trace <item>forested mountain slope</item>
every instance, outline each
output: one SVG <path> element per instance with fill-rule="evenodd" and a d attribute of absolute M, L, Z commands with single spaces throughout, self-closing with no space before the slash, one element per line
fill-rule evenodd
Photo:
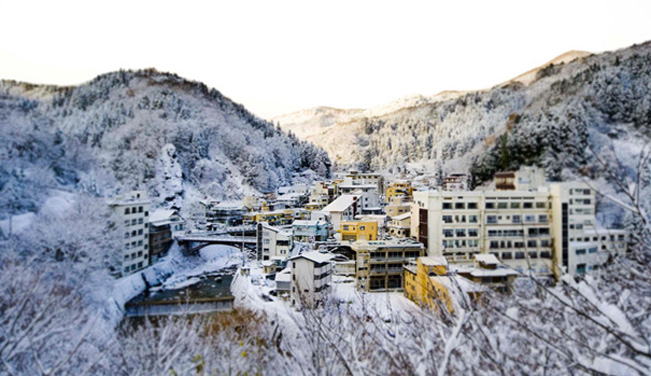
<path fill-rule="evenodd" d="M 179 205 L 188 194 L 200 197 L 232 198 L 254 190 L 263 191 L 313 175 L 325 176 L 329 174 L 330 162 L 325 152 L 276 128 L 271 124 L 258 118 L 214 89 L 209 89 L 204 84 L 189 81 L 175 75 L 150 70 L 122 71 L 102 75 L 87 83 L 76 87 L 41 86 L 11 81 L 0 81 L 0 188 L 6 196 L 14 196 L 12 211 L 34 210 L 46 196 L 42 194 L 42 189 L 62 187 L 72 190 L 84 190 L 103 195 L 110 195 L 122 190 L 145 188 L 157 204 Z"/>
<path fill-rule="evenodd" d="M 388 113 L 347 118 L 305 138 L 324 148 L 338 165 L 355 165 L 365 169 L 400 167 L 412 162 L 424 162 L 425 166 L 447 170 L 471 170 L 479 182 L 490 177 L 495 170 L 516 168 L 521 164 L 537 164 L 545 168 L 550 178 L 560 178 L 564 168 L 585 174 L 591 170 L 593 152 L 615 149 L 632 155 L 620 157 L 626 159 L 634 155 L 651 133 L 651 44 L 646 43 L 617 51 L 593 55 L 577 52 L 560 55 L 560 63 L 546 65 L 488 90 L 461 93 L 446 99 L 415 101 Z M 300 127 L 309 128 L 309 120 L 304 120 Z M 284 128 L 283 117 L 279 117 L 280 126 Z"/>

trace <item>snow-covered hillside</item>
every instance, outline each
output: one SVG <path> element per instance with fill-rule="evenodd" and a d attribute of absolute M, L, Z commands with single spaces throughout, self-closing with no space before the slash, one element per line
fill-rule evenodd
<path fill-rule="evenodd" d="M 282 121 L 288 117 L 275 118 L 283 129 L 302 128 L 305 139 L 325 148 L 333 161 L 341 166 L 351 165 L 366 169 L 393 168 L 416 162 L 446 171 L 471 170 L 478 182 L 490 178 L 495 170 L 516 168 L 523 164 L 537 164 L 545 168 L 550 178 L 560 178 L 564 169 L 585 175 L 593 169 L 592 150 L 599 153 L 617 143 L 649 139 L 651 120 L 651 42 L 621 50 L 594 55 L 576 51 L 564 54 L 544 65 L 488 90 L 460 93 L 454 92 L 432 98 L 424 97 L 419 100 L 406 100 L 389 107 L 391 111 L 359 111 L 323 128 L 323 118 L 317 113 L 312 120 L 305 116 L 292 123 Z M 634 153 L 637 147 L 619 149 L 625 153 Z M 508 151 L 503 159 L 502 149 Z"/>
<path fill-rule="evenodd" d="M 156 205 L 179 206 L 186 197 L 234 198 L 248 192 L 269 190 L 308 177 L 329 175 L 330 162 L 325 152 L 276 128 L 271 124 L 256 117 L 215 90 L 197 82 L 191 82 L 175 75 L 149 69 L 141 71 L 121 71 L 102 75 L 79 87 L 59 87 L 35 85 L 10 81 L 0 81 L 0 182 L 0 189 L 14 196 L 12 211 L 19 212 L 38 209 L 43 189 L 61 187 L 105 195 L 136 188 L 146 188 Z"/>

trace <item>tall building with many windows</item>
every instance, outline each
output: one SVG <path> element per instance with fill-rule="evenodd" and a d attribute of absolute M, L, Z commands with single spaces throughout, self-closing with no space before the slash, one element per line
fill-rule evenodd
<path fill-rule="evenodd" d="M 601 229 L 595 226 L 595 192 L 583 182 L 554 183 L 535 187 L 541 178 L 533 173 L 534 177 L 525 181 L 527 188 L 536 190 L 515 190 L 442 192 L 438 191 L 414 192 L 414 201 L 411 212 L 411 235 L 426 246 L 429 256 L 443 256 L 451 263 L 471 263 L 475 254 L 492 254 L 509 267 L 519 272 L 529 271 L 541 276 L 558 278 L 562 274 L 580 275 L 599 268 L 613 256 L 625 253 L 628 234 L 625 230 Z M 495 177 L 503 179 L 503 174 Z"/>
<path fill-rule="evenodd" d="M 149 219 L 150 203 L 144 191 L 133 191 L 126 194 L 116 197 L 109 204 L 119 219 L 120 232 L 123 233 L 123 247 L 121 250 L 121 256 L 122 264 L 121 271 L 123 276 L 133 273 L 150 265 L 149 244 Z"/>

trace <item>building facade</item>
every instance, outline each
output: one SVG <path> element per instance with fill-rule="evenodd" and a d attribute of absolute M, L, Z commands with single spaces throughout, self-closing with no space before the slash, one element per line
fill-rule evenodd
<path fill-rule="evenodd" d="M 133 191 L 117 197 L 109 203 L 111 207 L 119 219 L 118 224 L 123 235 L 123 247 L 121 251 L 122 258 L 121 273 L 124 276 L 133 273 L 146 267 L 150 264 L 149 239 L 149 219 L 150 203 L 144 191 Z"/>
<path fill-rule="evenodd" d="M 291 280 L 290 299 L 292 305 L 298 308 L 305 306 L 314 306 L 323 301 L 330 287 L 332 271 L 333 267 L 331 261 L 334 255 L 317 251 L 312 251 L 295 256 L 290 259 Z"/>
<path fill-rule="evenodd" d="M 403 266 L 426 254 L 423 245 L 417 242 L 407 241 L 358 241 L 351 244 L 351 248 L 356 257 L 356 275 L 357 287 L 362 290 L 368 292 L 381 291 L 402 291 L 404 288 L 404 277 Z"/>

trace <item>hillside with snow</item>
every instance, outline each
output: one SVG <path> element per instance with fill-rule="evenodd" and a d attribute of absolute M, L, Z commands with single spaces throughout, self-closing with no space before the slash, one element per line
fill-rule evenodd
<path fill-rule="evenodd" d="M 36 210 L 45 198 L 44 190 L 56 188 L 107 196 L 123 191 L 138 188 L 146 189 L 157 206 L 181 206 L 184 200 L 211 197 L 217 199 L 236 198 L 250 192 L 274 190 L 277 186 L 329 174 L 330 162 L 325 152 L 307 142 L 298 140 L 257 117 L 216 90 L 178 76 L 149 69 L 138 71 L 121 71 L 102 75 L 85 84 L 74 87 L 60 87 L 28 84 L 12 81 L 0 81 L 0 140 L 0 189 L 5 197 L 12 196 L 10 211 L 17 213 Z"/>
<path fill-rule="evenodd" d="M 353 166 L 363 169 L 396 169 L 415 163 L 428 168 L 447 172 L 469 170 L 478 183 L 487 179 L 498 169 L 516 169 L 523 164 L 536 164 L 545 168 L 549 178 L 560 179 L 563 173 L 591 175 L 596 169 L 592 155 L 617 150 L 622 160 L 634 163 L 635 157 L 651 135 L 651 42 L 620 50 L 594 55 L 578 51 L 568 52 L 539 67 L 489 89 L 472 92 L 449 92 L 433 97 L 416 97 L 385 106 L 385 110 L 356 110 L 351 114 L 340 115 L 338 120 L 331 116 L 328 122 L 323 122 L 323 115 L 317 112 L 310 118 L 310 110 L 276 118 L 283 130 L 303 129 L 297 135 L 325 149 L 334 163 L 340 166 Z"/>

